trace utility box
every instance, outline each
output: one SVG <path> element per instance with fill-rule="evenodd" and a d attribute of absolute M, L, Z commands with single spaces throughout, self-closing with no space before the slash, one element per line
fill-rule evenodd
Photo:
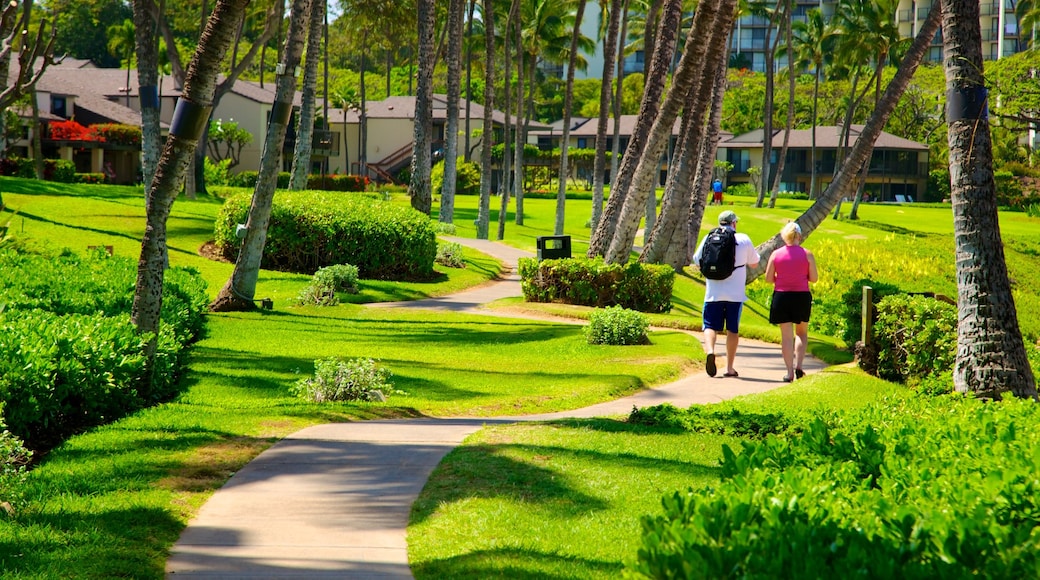
<path fill-rule="evenodd" d="M 540 261 L 546 259 L 559 259 L 572 257 L 571 246 L 571 237 L 566 235 L 561 236 L 539 236 L 536 241 L 537 247 L 537 259 Z"/>

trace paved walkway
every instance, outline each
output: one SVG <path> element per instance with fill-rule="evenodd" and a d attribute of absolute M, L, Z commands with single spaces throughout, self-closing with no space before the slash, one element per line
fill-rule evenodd
<path fill-rule="evenodd" d="M 406 530 L 410 508 L 434 468 L 453 447 L 485 425 L 557 418 L 627 415 L 633 408 L 669 402 L 681 407 L 696 403 L 710 403 L 779 387 L 784 371 L 777 345 L 742 339 L 738 360 L 739 378 L 711 378 L 702 372 L 625 398 L 567 412 L 522 417 L 386 420 L 318 425 L 296 432 L 268 449 L 244 467 L 207 501 L 179 538 L 167 562 L 167 578 L 248 579 L 412 579 L 407 557 Z M 512 270 L 500 281 L 451 296 L 410 302 L 373 305 L 384 308 L 437 308 L 477 313 L 482 303 L 520 294 L 519 279 Z M 493 242 L 451 238 L 496 257 L 512 267 L 518 258 L 532 254 Z M 815 359 L 806 359 L 807 373 L 819 371 L 824 365 Z"/>

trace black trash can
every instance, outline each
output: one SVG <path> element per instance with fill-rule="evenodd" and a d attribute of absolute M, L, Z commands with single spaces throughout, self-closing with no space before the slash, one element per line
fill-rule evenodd
<path fill-rule="evenodd" d="M 571 237 L 566 235 L 561 236 L 541 236 L 537 237 L 537 259 L 540 261 L 544 259 L 552 259 L 571 258 Z"/>

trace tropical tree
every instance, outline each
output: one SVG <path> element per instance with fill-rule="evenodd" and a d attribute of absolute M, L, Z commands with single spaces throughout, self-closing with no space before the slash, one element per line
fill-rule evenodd
<path fill-rule="evenodd" d="M 1035 380 L 1025 350 L 1005 261 L 997 209 L 982 53 L 978 3 L 973 0 L 942 0 L 943 11 L 944 61 L 948 92 L 952 97 L 947 106 L 951 193 L 954 216 L 958 295 L 958 344 L 954 372 L 954 385 L 956 391 L 999 400 L 1002 392 L 1010 391 L 1016 396 L 1037 399 Z"/>
<path fill-rule="evenodd" d="M 125 58 L 127 74 L 127 78 L 125 87 L 126 91 L 126 106 L 130 107 L 130 79 L 135 48 L 135 26 L 132 18 L 127 18 L 122 23 L 114 25 L 108 27 L 107 31 L 108 43 L 108 48 L 111 53 L 121 59 Z"/>
<path fill-rule="evenodd" d="M 56 33 L 54 48 L 57 54 L 64 54 L 74 58 L 89 60 L 99 67 L 110 68 L 118 67 L 122 59 L 122 55 L 113 55 L 109 49 L 107 33 L 110 26 L 117 26 L 133 16 L 130 4 L 121 0 L 44 0 L 41 6 L 53 21 Z"/>
<path fill-rule="evenodd" d="M 720 9 L 732 13 L 736 0 L 702 0 L 698 5 L 686 44 L 672 80 L 672 84 L 651 129 L 644 152 L 638 163 L 615 230 L 604 258 L 609 263 L 626 263 L 633 248 L 635 234 L 645 208 L 646 196 L 652 194 L 661 156 L 670 138 L 673 125 L 681 109 L 704 75 L 706 45 L 701 39 L 708 38 Z"/>
<path fill-rule="evenodd" d="M 248 215 L 245 235 L 231 276 L 210 306 L 214 312 L 254 309 L 254 298 L 270 217 L 273 198 L 277 184 L 281 151 L 292 111 L 296 88 L 295 71 L 299 65 L 305 41 L 305 29 L 309 19 L 311 0 L 293 0 L 280 69 L 281 73 L 276 78 L 276 89 L 274 102 L 268 123 L 259 172 Z"/>
<path fill-rule="evenodd" d="M 569 151 L 571 116 L 573 105 L 575 68 L 577 61 L 577 51 L 579 42 L 580 28 L 587 0 L 579 0 L 576 8 L 570 48 L 568 52 L 568 59 L 563 110 L 563 126 L 560 150 L 560 163 L 554 231 L 554 235 L 562 235 L 564 228 L 566 193 L 566 184 L 569 173 L 568 161 Z"/>
<path fill-rule="evenodd" d="M 605 41 L 603 57 L 604 61 L 601 81 L 600 100 L 600 109 L 597 121 L 596 142 L 593 175 L 593 196 L 591 218 L 590 222 L 593 229 L 597 226 L 602 211 L 604 195 L 604 174 L 606 170 L 606 138 L 607 122 L 615 62 L 615 57 L 617 50 L 621 13 L 624 8 L 624 2 L 620 0 L 610 0 L 610 7 L 608 31 Z M 618 124 L 618 119 L 614 118 L 614 124 Z"/>
<path fill-rule="evenodd" d="M 172 124 L 160 158 L 152 184 L 146 190 L 146 226 L 143 235 L 131 317 L 139 334 L 147 335 L 146 352 L 150 368 L 156 349 L 163 292 L 163 282 L 166 265 L 166 222 L 193 153 L 206 124 L 216 89 L 216 80 L 227 52 L 240 26 L 248 0 L 219 0 L 208 21 L 187 71 L 184 88 L 176 110 L 178 122 Z"/>
<path fill-rule="evenodd" d="M 766 28 L 764 41 L 765 49 L 765 100 L 763 114 L 763 146 L 761 167 L 763 178 L 756 202 L 756 207 L 762 207 L 765 194 L 771 183 L 770 178 L 772 174 L 772 147 L 774 102 L 775 58 L 779 36 L 772 38 L 772 33 L 778 22 L 779 6 L 777 2 L 765 0 L 748 0 L 747 5 L 747 12 L 754 16 L 765 18 L 769 24 Z"/>
<path fill-rule="evenodd" d="M 788 101 L 787 106 L 786 124 L 782 144 L 777 163 L 768 208 L 774 208 L 778 194 L 786 161 L 791 133 L 794 127 L 795 93 L 795 72 L 794 61 L 792 57 L 792 45 L 793 41 L 792 28 L 792 5 L 791 0 L 786 0 L 784 8 L 783 16 L 778 17 L 778 23 L 781 19 L 784 24 L 784 36 L 786 44 L 784 48 L 787 58 Z"/>
<path fill-rule="evenodd" d="M 794 57 L 796 65 L 802 69 L 812 69 L 814 76 L 813 101 L 811 117 L 812 132 L 811 139 L 810 169 L 811 173 L 809 193 L 810 199 L 817 195 L 817 140 L 816 129 L 819 117 L 818 108 L 820 85 L 825 65 L 829 59 L 833 32 L 819 9 L 812 9 L 807 13 L 806 20 L 792 23 Z"/>
<path fill-rule="evenodd" d="M 682 14 L 682 0 L 666 0 L 662 12 L 649 73 L 645 79 L 644 93 L 636 123 L 612 186 L 611 194 L 600 220 L 591 237 L 588 252 L 588 257 L 605 256 L 614 238 L 623 210 L 628 198 L 641 158 L 645 153 L 655 123 L 660 113 L 666 80 L 675 51 L 679 26 Z M 664 144 L 659 144 L 655 159 L 660 159 Z"/>
<path fill-rule="evenodd" d="M 461 74 L 461 52 L 463 21 L 465 9 L 465 0 L 449 0 L 447 31 L 447 44 L 446 53 L 447 79 L 446 130 L 444 150 L 444 177 L 439 214 L 439 221 L 452 224 L 454 213 L 454 199 L 456 191 L 459 121 L 460 80 Z"/>
<path fill-rule="evenodd" d="M 318 71 L 325 19 L 325 0 L 312 0 L 307 36 L 306 53 L 300 111 L 290 177 L 290 190 L 305 190 L 310 172 L 313 146 L 314 122 L 316 114 L 316 94 Z"/>
<path fill-rule="evenodd" d="M 134 43 L 138 64 L 137 70 L 142 128 L 142 176 L 146 188 L 152 186 L 162 147 L 162 137 L 160 121 L 161 103 L 159 88 L 160 61 L 159 56 L 159 42 L 151 12 L 148 6 L 152 4 L 152 0 L 133 0 Z"/>
<path fill-rule="evenodd" d="M 418 72 L 417 93 L 415 103 L 413 150 L 409 191 L 412 207 L 425 215 L 429 215 L 432 205 L 431 179 L 432 151 L 433 68 L 435 59 L 434 44 L 435 13 L 434 0 L 418 0 Z"/>
<path fill-rule="evenodd" d="M 494 84 L 495 80 L 494 65 L 495 44 L 494 39 L 494 0 L 482 0 L 481 6 L 484 25 L 485 57 L 484 117 L 481 139 L 481 177 L 476 234 L 477 239 L 488 239 L 488 234 L 490 215 L 490 202 L 492 171 L 492 153 L 491 149 L 494 143 L 493 109 L 494 105 Z"/>

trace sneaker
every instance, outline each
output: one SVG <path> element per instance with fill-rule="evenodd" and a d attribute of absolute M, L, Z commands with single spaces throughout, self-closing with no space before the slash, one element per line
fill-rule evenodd
<path fill-rule="evenodd" d="M 706 371 L 709 376 L 712 377 L 716 376 L 717 370 L 715 356 L 713 353 L 708 353 L 706 360 Z"/>
<path fill-rule="evenodd" d="M 795 371 L 795 377 L 799 379 L 803 378 L 805 375 L 804 371 L 802 369 L 796 368 Z"/>

